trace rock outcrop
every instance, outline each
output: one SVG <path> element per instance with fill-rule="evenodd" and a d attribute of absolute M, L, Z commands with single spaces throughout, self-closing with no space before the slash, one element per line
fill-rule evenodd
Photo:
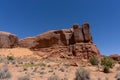
<path fill-rule="evenodd" d="M 63 45 L 64 46 L 69 44 L 69 36 L 72 32 L 72 30 L 70 29 L 66 29 L 62 30 L 55 30 L 49 31 L 39 35 L 32 37 L 25 38 L 20 40 L 19 42 L 19 46 L 22 47 L 33 49 L 35 49 L 46 48 L 51 47 L 55 45 Z"/>
<path fill-rule="evenodd" d="M 90 30 L 90 25 L 88 23 L 84 23 L 82 26 L 82 29 L 84 37 L 84 42 L 92 42 L 92 36 Z"/>
<path fill-rule="evenodd" d="M 12 48 L 17 46 L 18 42 L 18 37 L 16 35 L 6 32 L 0 32 L 0 48 Z"/>
<path fill-rule="evenodd" d="M 113 54 L 109 56 L 111 58 L 116 61 L 119 61 L 120 63 L 120 55 L 116 54 Z"/>
<path fill-rule="evenodd" d="M 42 51 L 51 53 L 52 55 L 55 54 L 60 56 L 61 54 L 62 53 L 63 53 L 69 56 L 72 55 L 70 56 L 75 56 L 77 58 L 82 58 L 87 59 L 91 57 L 92 56 L 100 56 L 100 53 L 97 47 L 93 42 L 92 37 L 90 30 L 90 25 L 88 23 L 84 23 L 81 28 L 78 24 L 74 24 L 73 26 L 74 27 L 70 29 L 56 30 L 49 31 L 45 33 L 29 38 L 25 38 L 19 41 L 19 45 L 20 47 L 24 47 L 29 48 L 33 50 L 40 50 Z M 64 56 L 62 55 L 62 57 L 66 57 Z"/>
<path fill-rule="evenodd" d="M 19 40 L 19 44 L 18 42 L 19 47 L 30 48 L 36 44 L 32 43 L 35 41 L 35 37 L 29 37 L 27 38 L 26 38 Z"/>
<path fill-rule="evenodd" d="M 84 42 L 84 38 L 82 30 L 83 29 L 78 26 L 80 25 L 74 24 L 73 27 L 74 32 L 73 32 L 75 43 L 79 43 Z"/>

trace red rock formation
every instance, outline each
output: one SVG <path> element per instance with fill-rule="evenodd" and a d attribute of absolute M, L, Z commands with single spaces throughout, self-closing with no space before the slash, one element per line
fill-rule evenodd
<path fill-rule="evenodd" d="M 84 23 L 86 24 L 83 24 L 81 28 L 80 28 L 78 24 L 73 25 L 73 28 L 71 29 L 55 30 L 46 32 L 46 33 L 41 34 L 34 37 L 28 38 L 23 39 L 19 41 L 19 45 L 22 47 L 31 48 L 29 49 L 36 50 L 40 50 L 45 52 L 49 52 L 51 55 L 52 56 L 65 57 L 69 58 L 68 54 L 69 55 L 70 55 L 76 58 L 83 59 L 81 58 L 87 59 L 91 57 L 92 56 L 100 56 L 100 53 L 98 49 L 95 44 L 94 44 L 92 40 L 92 36 L 90 30 L 90 25 L 88 23 Z"/>
<path fill-rule="evenodd" d="M 83 33 L 84 37 L 84 41 L 87 42 L 92 42 L 92 36 L 90 30 L 90 25 L 88 23 L 84 23 L 82 26 Z"/>
<path fill-rule="evenodd" d="M 16 35 L 6 32 L 0 32 L 0 48 L 9 48 L 16 47 L 18 43 L 18 37 Z"/>
<path fill-rule="evenodd" d="M 19 47 L 30 48 L 34 46 L 36 44 L 32 42 L 36 41 L 35 40 L 35 37 L 27 37 L 29 38 L 25 38 L 20 40 L 19 41 L 18 45 L 19 43 Z"/>
<path fill-rule="evenodd" d="M 84 42 L 84 38 L 82 30 L 82 28 L 78 27 L 80 26 L 76 24 L 74 25 L 73 26 L 74 34 L 73 32 L 74 36 L 75 42 L 76 43 Z"/>
<path fill-rule="evenodd" d="M 92 56 L 98 56 L 99 58 L 100 54 L 100 53 L 98 49 L 95 44 L 91 43 L 79 43 L 75 44 L 75 52 L 77 57 L 80 58 L 88 59 Z"/>
<path fill-rule="evenodd" d="M 120 55 L 116 54 L 113 54 L 109 56 L 111 58 L 116 61 L 120 61 Z"/>

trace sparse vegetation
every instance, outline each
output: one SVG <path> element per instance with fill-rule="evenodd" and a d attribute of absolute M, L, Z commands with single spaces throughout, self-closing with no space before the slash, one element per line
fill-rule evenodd
<path fill-rule="evenodd" d="M 2 69 L 0 69 L 0 79 L 7 79 L 11 78 L 11 74 L 8 69 L 7 65 L 4 65 Z"/>
<path fill-rule="evenodd" d="M 112 59 L 108 57 L 105 57 L 101 59 L 101 64 L 103 67 L 103 72 L 108 73 L 110 72 L 110 68 L 113 68 L 114 64 L 114 60 L 112 60 Z"/>
<path fill-rule="evenodd" d="M 108 57 L 105 57 L 101 59 L 101 65 L 106 66 L 110 66 L 108 67 L 113 68 L 115 62 L 114 61 L 114 60 Z"/>
<path fill-rule="evenodd" d="M 35 66 L 45 67 L 47 65 L 43 63 L 36 64 L 32 64 L 26 63 L 28 64 L 24 64 L 23 67 L 37 67 Z"/>
<path fill-rule="evenodd" d="M 30 80 L 30 76 L 28 75 L 24 75 L 26 76 L 19 77 L 18 80 Z"/>
<path fill-rule="evenodd" d="M 89 61 L 92 65 L 98 65 L 99 63 L 99 61 L 97 57 L 93 56 L 92 56 Z"/>
<path fill-rule="evenodd" d="M 104 74 L 105 73 L 109 73 L 110 71 L 110 67 L 105 65 L 103 69 Z"/>
<path fill-rule="evenodd" d="M 57 75 L 53 75 L 51 76 L 46 80 L 61 80 Z"/>
<path fill-rule="evenodd" d="M 86 69 L 82 67 L 76 71 L 75 75 L 75 77 L 76 75 L 75 80 L 90 80 L 90 74 L 89 70 Z"/>
<path fill-rule="evenodd" d="M 12 55 L 8 55 L 10 56 L 7 56 L 7 60 L 14 60 L 14 57 Z"/>

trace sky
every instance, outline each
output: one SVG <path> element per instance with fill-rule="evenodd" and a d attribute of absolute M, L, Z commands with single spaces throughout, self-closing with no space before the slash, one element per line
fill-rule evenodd
<path fill-rule="evenodd" d="M 73 24 L 77 23 L 78 24 L 81 26 L 83 23 L 88 22 L 89 22 L 91 27 L 91 31 L 93 38 L 94 43 L 96 44 L 102 54 L 108 55 L 113 54 L 120 54 L 120 8 L 120 0 L 0 0 L 0 31 L 4 31 L 9 32 L 15 34 L 21 39 L 26 37 L 33 36 L 43 33 L 50 30 L 58 30 L 60 29 L 71 28 Z"/>

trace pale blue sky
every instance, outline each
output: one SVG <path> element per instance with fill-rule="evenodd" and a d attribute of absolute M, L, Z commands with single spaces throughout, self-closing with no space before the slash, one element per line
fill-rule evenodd
<path fill-rule="evenodd" d="M 120 0 L 0 0 L 0 31 L 5 31 L 13 33 L 17 35 L 20 39 L 23 38 L 30 36 L 34 36 L 35 35 L 40 34 L 49 30 L 58 29 L 71 28 L 74 23 L 77 23 L 81 25 L 85 22 L 89 22 L 91 26 L 91 30 L 93 37 L 94 43 L 96 43 L 101 53 L 108 55 L 109 54 L 115 53 L 119 54 L 120 52 L 120 34 Z"/>

